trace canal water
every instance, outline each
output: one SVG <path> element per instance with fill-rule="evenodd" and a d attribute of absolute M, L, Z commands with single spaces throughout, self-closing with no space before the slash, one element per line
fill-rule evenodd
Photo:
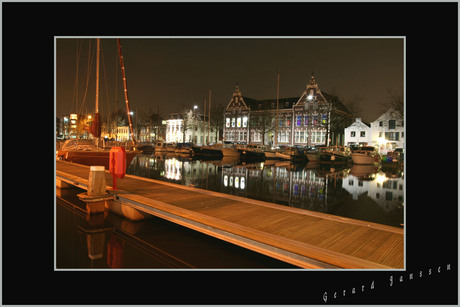
<path fill-rule="evenodd" d="M 130 174 L 233 195 L 255 199 L 287 206 L 397 227 L 403 227 L 404 221 L 404 178 L 403 169 L 391 166 L 352 166 L 328 165 L 316 163 L 296 164 L 287 161 L 267 160 L 263 162 L 243 163 L 237 160 L 228 159 L 201 161 L 185 156 L 145 154 L 135 156 L 126 173 Z"/>
<path fill-rule="evenodd" d="M 245 163 L 225 159 L 203 161 L 184 156 L 145 154 L 139 154 L 133 160 L 127 170 L 129 174 L 255 199 L 287 206 L 403 228 L 404 218 L 404 178 L 402 169 L 381 167 L 334 167 L 317 164 L 294 164 L 282 161 L 272 161 Z M 291 265 L 211 237 L 170 222 L 154 217 L 141 221 L 134 222 L 110 212 L 90 216 L 86 214 L 85 205 L 76 195 L 84 191 L 77 188 L 56 190 L 56 269 L 187 269 L 191 268 L 210 269 L 284 269 L 296 268 Z"/>

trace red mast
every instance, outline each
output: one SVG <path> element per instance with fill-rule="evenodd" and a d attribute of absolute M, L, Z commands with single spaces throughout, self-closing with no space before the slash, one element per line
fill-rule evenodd
<path fill-rule="evenodd" d="M 130 109 L 129 101 L 128 97 L 127 84 L 125 72 L 124 62 L 123 60 L 121 42 L 120 44 L 120 39 L 117 39 L 118 48 L 119 52 L 120 63 L 123 81 L 125 98 L 127 111 L 128 115 L 129 125 L 130 129 L 131 137 L 134 143 L 136 143 L 134 136 Z"/>

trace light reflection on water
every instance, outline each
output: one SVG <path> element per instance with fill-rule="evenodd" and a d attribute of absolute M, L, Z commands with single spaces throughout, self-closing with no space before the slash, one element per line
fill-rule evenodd
<path fill-rule="evenodd" d="M 329 166 L 322 164 L 295 164 L 285 161 L 266 160 L 265 162 L 243 163 L 230 159 L 202 161 L 193 159 L 187 156 L 144 154 L 139 154 L 132 161 L 127 171 L 128 174 L 166 181 L 208 190 L 255 199 L 298 208 L 320 212 L 377 223 L 398 227 L 402 227 L 404 220 L 404 176 L 402 168 L 374 166 Z"/>

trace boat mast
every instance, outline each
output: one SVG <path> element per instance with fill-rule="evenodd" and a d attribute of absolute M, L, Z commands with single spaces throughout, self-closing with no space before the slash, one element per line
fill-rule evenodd
<path fill-rule="evenodd" d="M 128 97 L 127 84 L 125 72 L 124 62 L 123 60 L 121 42 L 120 44 L 120 39 L 117 39 L 117 43 L 118 47 L 119 55 L 121 69 L 123 82 L 126 105 L 129 123 L 131 137 L 133 141 L 134 145 L 136 142 L 134 137 L 130 108 L 129 101 Z"/>
<path fill-rule="evenodd" d="M 89 131 L 96 139 L 96 146 L 99 147 L 99 139 L 101 135 L 101 126 L 100 122 L 99 105 L 99 70 L 100 48 L 100 40 L 101 39 L 97 38 L 97 53 L 96 74 L 96 87 L 95 108 L 95 114 L 90 128 Z"/>
<path fill-rule="evenodd" d="M 99 113 L 99 108 L 98 110 L 99 104 L 99 70 L 100 52 L 100 38 L 97 38 L 97 52 L 96 71 L 96 94 L 95 109 L 95 113 Z"/>
<path fill-rule="evenodd" d="M 209 91 L 209 97 L 208 114 L 208 143 L 210 143 L 210 116 L 211 112 L 210 114 L 211 106 L 211 88 Z"/>
<path fill-rule="evenodd" d="M 202 129 L 202 133 L 203 143 L 202 141 L 203 146 L 207 145 L 206 138 L 206 122 L 205 118 L 206 114 L 206 103 L 207 105 L 206 99 L 204 99 L 204 103 L 203 120 Z"/>
<path fill-rule="evenodd" d="M 279 86 L 280 74 L 278 69 L 277 82 L 277 96 L 276 109 L 276 113 L 275 130 L 275 143 L 274 141 L 275 147 L 274 145 L 275 149 L 277 147 L 277 143 L 278 127 L 278 112 L 279 94 Z"/>

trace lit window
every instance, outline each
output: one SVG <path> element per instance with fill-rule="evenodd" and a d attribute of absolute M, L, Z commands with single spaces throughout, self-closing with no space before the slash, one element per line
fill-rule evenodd
<path fill-rule="evenodd" d="M 237 118 L 237 127 L 241 127 L 241 118 Z"/>
<path fill-rule="evenodd" d="M 297 118 L 296 122 L 296 126 L 301 126 L 302 116 L 298 115 Z"/>
<path fill-rule="evenodd" d="M 230 118 L 226 118 L 226 126 L 227 128 L 230 127 Z"/>
<path fill-rule="evenodd" d="M 235 127 L 235 118 L 232 118 L 232 127 Z"/>
<path fill-rule="evenodd" d="M 243 117 L 243 127 L 247 127 L 247 122 L 248 118 L 247 117 Z"/>

